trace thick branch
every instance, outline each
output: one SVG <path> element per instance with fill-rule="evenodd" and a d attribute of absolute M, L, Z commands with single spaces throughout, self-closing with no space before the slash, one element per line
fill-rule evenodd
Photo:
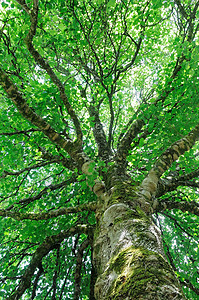
<path fill-rule="evenodd" d="M 8 299 L 9 300 L 16 300 L 20 299 L 23 294 L 26 290 L 26 289 L 30 287 L 31 283 L 32 276 L 33 276 L 36 269 L 37 268 L 39 268 L 43 258 L 52 250 L 58 246 L 64 239 L 70 236 L 72 236 L 78 233 L 90 234 L 92 232 L 92 228 L 85 225 L 75 225 L 77 226 L 71 228 L 56 235 L 51 236 L 46 238 L 43 243 L 39 246 L 32 257 L 30 263 L 26 269 L 22 278 L 20 281 L 18 286 L 12 294 Z"/>
<path fill-rule="evenodd" d="M 50 154 L 52 153 L 48 151 L 44 148 L 43 147 L 39 147 L 39 149 L 42 153 L 41 159 L 46 160 L 51 163 L 57 162 L 55 163 L 61 164 L 66 168 L 70 170 L 75 170 L 73 169 L 78 168 L 78 166 L 75 161 L 71 158 L 67 158 L 60 155 L 56 155 Z"/>
<path fill-rule="evenodd" d="M 142 194 L 149 200 L 150 200 L 152 196 L 156 193 L 157 189 L 158 181 L 159 179 L 165 171 L 169 169 L 173 162 L 177 160 L 180 156 L 184 154 L 185 152 L 190 150 L 198 139 L 199 137 L 199 125 L 196 126 L 196 127 L 183 138 L 177 141 L 170 146 L 160 157 L 157 161 L 154 166 L 149 172 L 147 176 L 143 181 L 140 187 L 141 187 Z"/>
<path fill-rule="evenodd" d="M 30 122 L 36 126 L 54 143 L 59 146 L 66 151 L 77 164 L 79 168 L 84 174 L 88 174 L 89 164 L 90 163 L 88 158 L 80 147 L 78 143 L 68 140 L 64 138 L 57 132 L 42 118 L 37 114 L 34 111 L 26 102 L 22 95 L 17 88 L 4 71 L 0 67 L 0 83 L 10 99 L 11 99 L 16 106 L 18 110 L 22 115 L 25 118 Z M 104 191 L 104 183 L 97 182 L 93 188 L 93 191 L 97 196 L 99 191 Z"/>
<path fill-rule="evenodd" d="M 22 213 L 13 211 L 9 211 L 5 209 L 0 209 L 0 216 L 3 217 L 9 217 L 20 221 L 26 219 L 39 221 L 40 220 L 45 220 L 59 216 L 68 214 L 72 213 L 76 213 L 81 212 L 86 210 L 89 211 L 95 211 L 97 207 L 97 206 L 96 202 L 89 202 L 91 203 L 86 203 L 73 207 L 63 207 L 59 209 L 49 211 L 45 212 L 37 213 Z"/>
<path fill-rule="evenodd" d="M 143 120 L 141 120 L 137 119 L 130 127 L 126 132 L 126 133 L 120 142 L 118 146 L 117 156 L 119 160 L 125 160 L 127 155 L 130 149 L 131 144 L 134 138 L 141 132 L 142 128 L 144 125 L 145 124 Z"/>
<path fill-rule="evenodd" d="M 193 146 L 198 139 L 199 137 L 199 125 L 196 126 L 196 127 L 183 138 L 177 141 L 162 154 L 154 166 L 152 170 L 155 172 L 158 177 L 159 178 L 172 164 L 175 161 L 182 155 L 187 151 L 189 151 Z"/>
<path fill-rule="evenodd" d="M 178 181 L 176 182 L 181 181 L 185 181 L 193 179 L 199 176 L 199 168 L 195 170 L 194 171 L 187 174 L 185 174 L 176 178 L 173 179 L 173 181 Z"/>
<path fill-rule="evenodd" d="M 182 211 L 183 212 L 188 212 L 195 215 L 199 216 L 199 203 L 198 203 L 194 201 L 187 202 L 189 201 L 178 201 L 172 200 L 169 198 L 165 199 L 162 199 L 158 201 L 157 198 L 154 202 L 154 203 L 153 207 L 155 212 L 161 212 L 167 209 L 170 210 L 174 209 L 178 209 Z"/>
<path fill-rule="evenodd" d="M 199 169 L 196 170 L 190 173 L 182 175 L 183 176 L 172 177 L 172 179 L 166 178 L 160 179 L 158 183 L 158 187 L 156 192 L 156 196 L 157 198 L 160 197 L 168 192 L 170 192 L 176 189 L 177 187 L 182 186 L 199 187 L 199 183 L 194 181 L 189 181 L 199 176 Z"/>
<path fill-rule="evenodd" d="M 98 146 L 98 154 L 101 159 L 106 161 L 107 160 L 109 159 L 110 151 L 110 149 L 107 142 L 105 133 L 101 122 L 99 116 L 99 111 L 93 106 L 91 104 L 89 108 L 88 108 L 90 116 L 93 117 L 94 117 L 94 121 L 93 121 L 95 125 L 94 126 L 93 132 L 95 139 L 96 142 Z"/>
<path fill-rule="evenodd" d="M 183 181 L 178 180 L 174 181 L 169 181 L 165 183 L 165 181 L 159 181 L 158 183 L 158 187 L 156 193 L 156 197 L 158 198 L 169 192 L 176 190 L 178 187 L 182 186 L 186 186 L 192 188 L 199 188 L 199 183 L 194 181 Z"/>
<path fill-rule="evenodd" d="M 58 88 L 60 92 L 60 96 L 67 110 L 67 111 L 74 123 L 77 135 L 77 141 L 80 147 L 81 145 L 82 147 L 82 133 L 80 123 L 77 116 L 70 103 L 66 95 L 64 86 L 52 69 L 49 64 L 40 54 L 34 47 L 33 44 L 33 39 L 36 33 L 37 24 L 38 12 L 38 1 L 35 1 L 33 10 L 31 12 L 31 25 L 30 30 L 26 38 L 26 44 L 29 51 L 33 57 L 35 61 L 41 68 L 45 70 L 50 77 L 53 82 Z"/>
<path fill-rule="evenodd" d="M 16 106 L 18 110 L 22 115 L 26 119 L 37 127 L 54 143 L 69 153 L 69 154 L 78 164 L 81 167 L 83 163 L 87 160 L 83 153 L 79 153 L 81 150 L 78 145 L 70 140 L 64 138 L 57 132 L 43 119 L 27 104 L 23 96 L 17 88 L 16 86 L 10 79 L 4 71 L 0 67 L 0 83 L 10 99 L 11 99 Z"/>

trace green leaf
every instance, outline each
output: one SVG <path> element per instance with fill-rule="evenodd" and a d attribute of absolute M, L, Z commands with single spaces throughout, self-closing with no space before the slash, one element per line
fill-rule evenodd
<path fill-rule="evenodd" d="M 116 4 L 116 0 L 109 0 L 109 3 L 108 1 L 107 7 L 114 7 Z"/>
<path fill-rule="evenodd" d="M 142 147 L 144 144 L 144 138 L 141 138 L 139 142 L 139 146 Z"/>

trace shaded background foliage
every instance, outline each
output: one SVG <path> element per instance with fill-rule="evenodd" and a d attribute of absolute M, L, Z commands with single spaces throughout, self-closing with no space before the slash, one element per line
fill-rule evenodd
<path fill-rule="evenodd" d="M 97 163 L 99 172 L 106 173 L 108 167 L 98 156 L 98 151 L 92 130 L 96 124 L 95 114 L 90 109 L 98 110 L 112 153 L 116 151 L 118 141 L 136 118 L 143 118 L 145 122 L 142 133 L 134 139 L 127 157 L 127 168 L 134 181 L 141 182 L 155 161 L 168 146 L 188 133 L 198 122 L 199 105 L 198 96 L 198 65 L 199 51 L 197 27 L 199 14 L 197 11 L 194 23 L 194 32 L 189 38 L 190 26 L 189 19 L 181 15 L 179 1 L 86 1 L 40 1 L 37 30 L 34 40 L 35 48 L 49 64 L 63 84 L 70 103 L 78 116 L 82 127 L 84 152 Z M 94 201 L 96 197 L 91 192 L 77 166 L 61 148 L 55 145 L 37 128 L 23 118 L 1 88 L 0 107 L 1 118 L 0 131 L 1 152 L 0 187 L 0 208 L 22 213 L 48 211 L 62 207 L 71 207 Z M 25 1 L 2 1 L 0 8 L 1 43 L 0 60 L 3 68 L 23 94 L 28 104 L 59 133 L 63 136 L 72 139 L 76 136 L 74 125 L 62 102 L 58 88 L 28 51 L 25 39 L 30 29 L 30 17 L 21 5 Z M 95 225 L 94 212 L 88 211 L 39 221 L 29 220 L 20 221 L 9 218 L 1 218 L 0 232 L 1 246 L 0 257 L 1 299 L 10 294 L 16 287 L 33 254 L 46 237 L 80 224 Z M 159 214 L 154 214 L 154 220 L 163 232 L 165 251 L 175 271 L 183 285 L 188 299 L 196 299 L 198 292 L 198 239 L 199 229 L 198 216 L 178 210 L 170 211 L 166 210 Z M 22 299 L 73 299 L 77 257 L 82 244 L 86 239 L 86 235 L 78 234 L 73 237 L 68 237 L 42 260 L 42 264 L 32 278 L 32 285 Z M 163 175 L 162 181 L 189 173 L 198 169 L 199 165 L 198 144 L 182 157 Z M 169 192 L 161 198 L 179 201 L 198 201 L 198 173 L 189 183 L 180 185 L 175 191 Z M 91 248 L 86 248 L 83 253 L 81 288 L 81 299 L 88 300 L 91 269 Z M 183 0 L 182 4 L 184 9 L 188 13 L 198 6 L 198 2 Z M 32 1 L 26 0 L 27 6 L 32 7 Z"/>

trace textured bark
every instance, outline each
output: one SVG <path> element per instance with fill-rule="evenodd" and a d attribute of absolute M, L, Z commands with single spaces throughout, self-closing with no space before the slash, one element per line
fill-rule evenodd
<path fill-rule="evenodd" d="M 107 162 L 111 154 L 111 150 L 106 139 L 106 135 L 104 131 L 104 129 L 99 117 L 99 107 L 97 110 L 94 106 L 90 105 L 89 109 L 89 113 L 91 117 L 93 117 L 94 124 L 93 133 L 98 146 L 98 156 L 103 160 Z"/>
<path fill-rule="evenodd" d="M 193 146 L 198 139 L 199 137 L 199 125 L 197 124 L 186 136 L 172 144 L 159 158 L 156 162 L 152 169 L 149 172 L 147 176 L 143 181 L 140 187 L 140 199 L 142 200 L 146 199 L 147 200 L 147 204 L 143 208 L 146 213 L 150 213 L 150 203 L 153 196 L 155 196 L 158 189 L 158 182 L 160 178 L 164 173 L 164 172 L 168 170 L 174 161 L 175 161 L 182 155 L 187 151 L 189 151 Z"/>
<path fill-rule="evenodd" d="M 101 198 L 103 210 L 98 211 L 99 221 L 95 234 L 93 248 L 94 246 L 93 259 L 97 272 L 97 278 L 95 286 L 95 297 L 97 300 L 120 299 L 130 300 L 131 299 L 165 299 L 185 299 L 175 275 L 164 255 L 162 244 L 160 231 L 152 221 L 151 217 L 146 215 L 140 208 L 137 202 L 137 190 L 124 183 L 120 183 L 120 188 L 116 187 L 112 189 L 112 193 L 106 194 Z"/>

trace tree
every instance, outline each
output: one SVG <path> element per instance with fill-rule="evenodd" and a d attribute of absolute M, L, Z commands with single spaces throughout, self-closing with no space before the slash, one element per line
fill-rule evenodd
<path fill-rule="evenodd" d="M 199 1 L 193 0 L 150 1 L 146 0 L 71 0 L 67 1 L 7 0 L 1 1 L 0 42 L 1 123 L 0 128 L 1 154 L 0 192 L 1 240 L 0 249 L 1 299 L 101 299 L 197 299 L 199 292 L 197 263 L 198 259 L 199 209 L 198 194 L 199 180 L 198 140 L 199 136 L 198 65 L 199 52 L 198 33 Z"/>

